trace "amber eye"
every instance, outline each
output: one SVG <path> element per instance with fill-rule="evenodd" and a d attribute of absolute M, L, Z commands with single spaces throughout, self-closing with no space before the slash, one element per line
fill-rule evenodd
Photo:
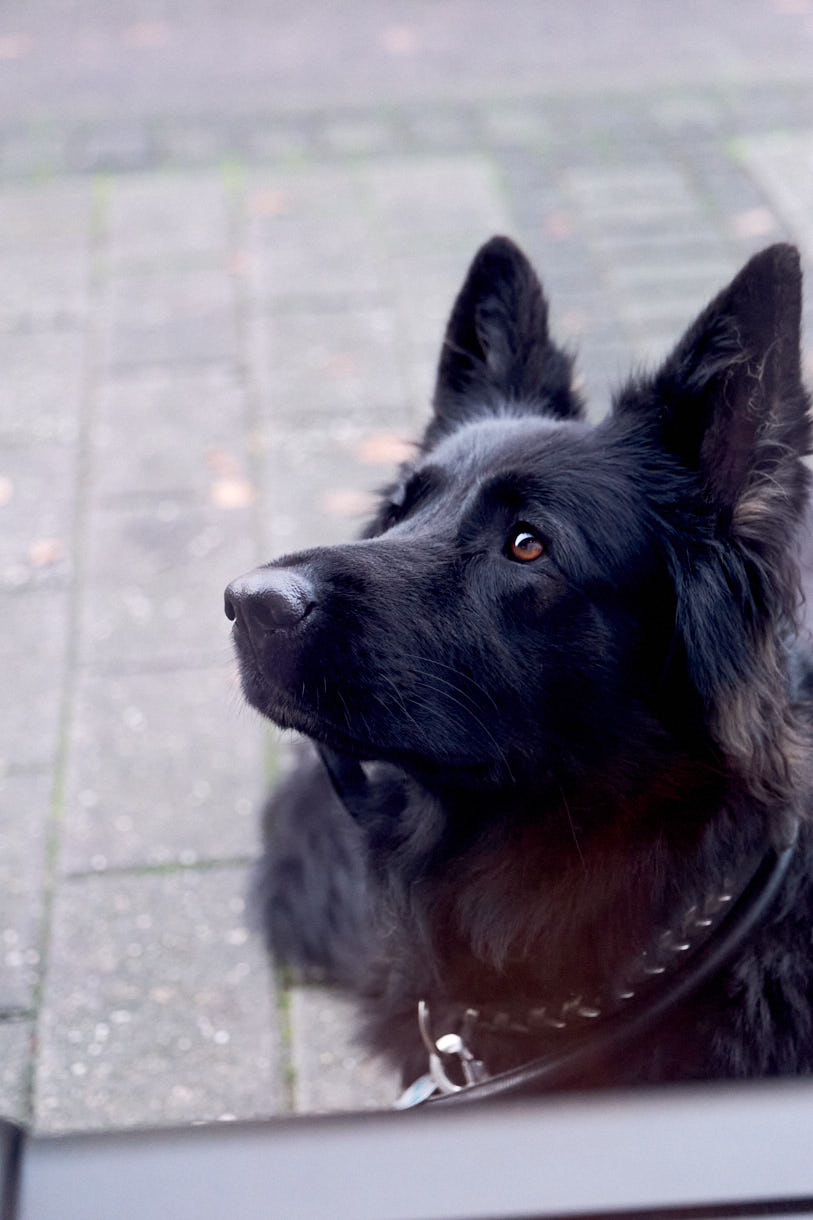
<path fill-rule="evenodd" d="M 518 529 L 509 538 L 507 550 L 509 557 L 520 562 L 531 562 L 540 558 L 545 552 L 544 544 L 535 534 L 526 529 Z"/>

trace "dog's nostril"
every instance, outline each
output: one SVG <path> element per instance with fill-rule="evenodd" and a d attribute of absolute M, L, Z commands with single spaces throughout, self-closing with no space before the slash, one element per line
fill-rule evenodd
<path fill-rule="evenodd" d="M 229 584 L 225 594 L 225 613 L 230 620 L 238 619 L 250 632 L 261 633 L 293 628 L 307 617 L 316 604 L 313 586 L 303 573 L 283 568 L 259 568 Z"/>
<path fill-rule="evenodd" d="M 281 591 L 267 592 L 251 601 L 250 614 L 253 621 L 268 631 L 292 627 L 305 618 L 313 605 L 307 601 L 303 591 L 296 587 Z"/>

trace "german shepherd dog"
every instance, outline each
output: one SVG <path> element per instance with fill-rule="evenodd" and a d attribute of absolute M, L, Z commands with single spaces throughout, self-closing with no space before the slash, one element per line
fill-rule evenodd
<path fill-rule="evenodd" d="M 476 256 L 452 310 L 441 352 L 431 418 L 421 441 L 360 540 L 285 556 L 235 581 L 225 593 L 246 698 L 259 712 L 323 748 L 330 774 L 307 745 L 300 766 L 269 803 L 257 894 L 273 953 L 313 977 L 329 977 L 363 997 L 368 1042 L 399 1065 L 406 1083 L 431 1068 L 446 1089 L 566 1055 L 598 1038 L 603 1053 L 576 1059 L 568 1084 L 589 1085 L 802 1073 L 813 1070 L 813 897 L 809 819 L 812 679 L 800 576 L 807 539 L 809 403 L 800 374 L 801 271 L 796 250 L 780 244 L 758 253 L 698 317 L 656 373 L 629 379 L 600 424 L 586 423 L 569 356 L 549 338 L 547 301 L 530 262 L 510 240 L 495 236 Z M 749 897 L 771 851 L 785 869 L 756 918 Z M 676 990 L 681 993 L 647 1024 L 638 1018 Z M 646 1030 L 602 1044 L 600 1030 Z"/>

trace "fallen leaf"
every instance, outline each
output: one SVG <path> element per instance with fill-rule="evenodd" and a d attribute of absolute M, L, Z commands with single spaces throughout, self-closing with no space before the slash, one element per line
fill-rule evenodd
<path fill-rule="evenodd" d="M 246 480 L 224 478 L 214 482 L 211 487 L 211 501 L 217 507 L 225 509 L 244 508 L 253 502 L 255 490 L 252 484 Z"/>
<path fill-rule="evenodd" d="M 563 239 L 572 235 L 574 228 L 572 218 L 567 214 L 563 212 L 552 212 L 546 216 L 544 223 L 544 227 L 547 234 L 558 239 Z"/>
<path fill-rule="evenodd" d="M 22 34 L 8 35 L 0 37 L 0 60 L 15 60 L 23 57 L 30 51 L 32 44 L 32 40 L 28 35 Z"/>
<path fill-rule="evenodd" d="M 345 488 L 324 493 L 321 498 L 321 506 L 328 514 L 336 516 L 351 517 L 362 515 L 371 511 L 375 505 L 375 497 L 370 494 L 353 489 Z"/>
<path fill-rule="evenodd" d="M 33 541 L 30 545 L 28 551 L 28 557 L 32 566 L 40 568 L 52 565 L 60 561 L 64 556 L 64 550 L 61 541 L 55 538 L 44 538 Z"/>
<path fill-rule="evenodd" d="M 756 207 L 735 214 L 732 218 L 732 229 L 736 236 L 744 238 L 765 236 L 775 231 L 777 226 L 774 216 L 767 207 Z"/>
<path fill-rule="evenodd" d="M 355 455 L 359 461 L 369 464 L 399 464 L 407 460 L 415 454 L 415 445 L 397 433 L 381 432 L 368 436 L 357 445 L 354 450 Z"/>
<path fill-rule="evenodd" d="M 382 32 L 381 42 L 385 50 L 392 55 L 405 55 L 413 53 L 417 46 L 417 38 L 413 29 L 403 25 L 390 26 Z"/>
<path fill-rule="evenodd" d="M 165 21 L 145 21 L 136 23 L 126 28 L 123 33 L 123 39 L 127 45 L 141 49 L 147 49 L 165 46 L 171 40 L 171 27 Z"/>
<path fill-rule="evenodd" d="M 325 370 L 328 375 L 332 377 L 341 378 L 353 375 L 357 370 L 357 361 L 354 355 L 349 352 L 340 352 L 331 357 L 327 362 L 325 366 Z"/>
<path fill-rule="evenodd" d="M 289 195 L 280 189 L 272 188 L 254 190 L 248 197 L 248 207 L 249 213 L 255 216 L 269 216 L 282 215 L 291 211 L 291 203 Z"/>
<path fill-rule="evenodd" d="M 206 453 L 206 462 L 209 468 L 222 477 L 229 478 L 234 478 L 239 475 L 240 469 L 238 461 L 234 454 L 229 451 L 218 448 L 209 448 Z"/>
<path fill-rule="evenodd" d="M 231 253 L 228 262 L 229 270 L 232 275 L 239 276 L 243 276 L 247 274 L 249 266 L 249 260 L 247 252 L 243 250 L 236 250 Z"/>

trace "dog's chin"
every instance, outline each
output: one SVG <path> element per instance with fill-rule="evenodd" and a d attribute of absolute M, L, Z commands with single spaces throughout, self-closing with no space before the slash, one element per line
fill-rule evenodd
<path fill-rule="evenodd" d="M 503 766 L 483 757 L 452 757 L 441 753 L 431 757 L 418 748 L 411 748 L 408 739 L 400 734 L 394 742 L 372 741 L 354 733 L 349 728 L 337 726 L 316 709 L 283 688 L 277 686 L 254 665 L 241 664 L 241 677 L 244 694 L 248 703 L 281 729 L 295 731 L 321 745 L 362 762 L 381 762 L 395 765 L 434 787 L 451 769 L 462 787 L 504 782 L 506 777 Z"/>
<path fill-rule="evenodd" d="M 280 728 L 297 732 L 320 744 L 361 761 L 396 761 L 394 751 L 379 743 L 371 743 L 332 723 L 321 713 L 285 689 L 278 687 L 255 667 L 241 664 L 241 679 L 243 692 L 248 703 Z"/>

